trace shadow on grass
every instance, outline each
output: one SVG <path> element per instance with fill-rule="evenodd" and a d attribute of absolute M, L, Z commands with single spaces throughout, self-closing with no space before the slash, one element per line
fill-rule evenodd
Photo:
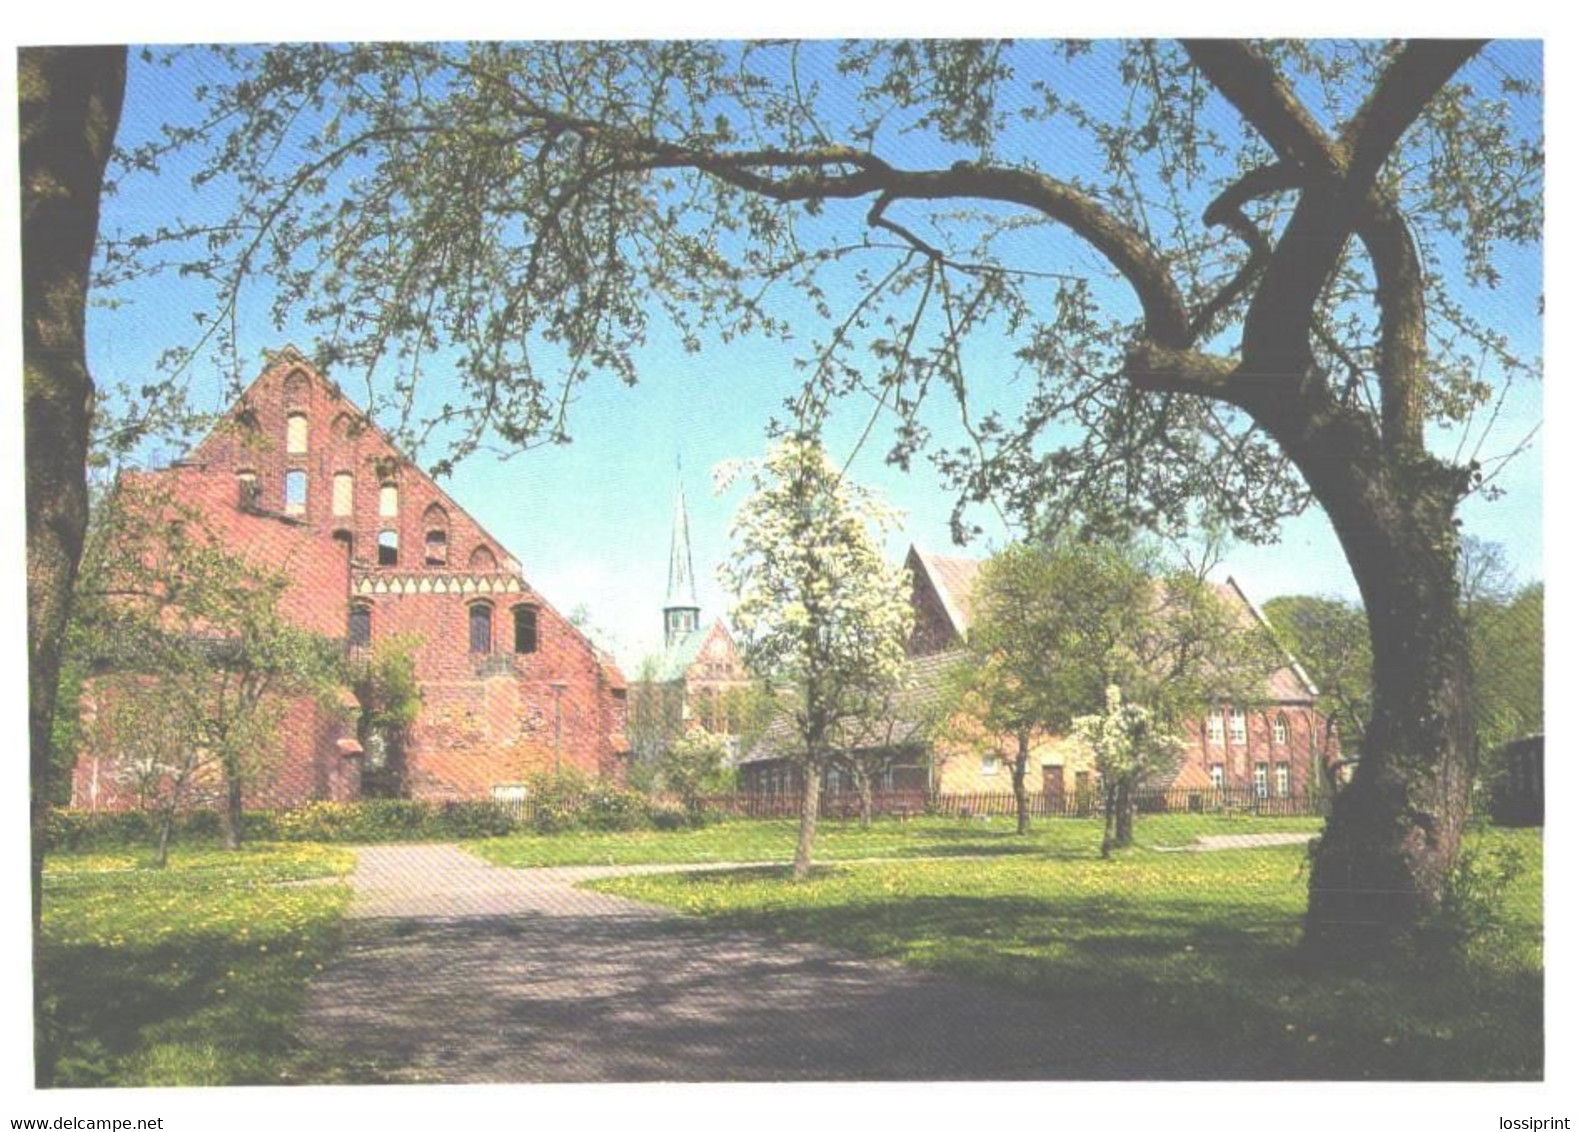
<path fill-rule="evenodd" d="M 1052 1017 L 1119 1018 L 1134 1036 L 1138 1052 L 1202 1043 L 1219 1051 L 1221 1069 L 1205 1076 L 1262 1077 L 1268 1056 L 1280 1067 L 1273 1076 L 1296 1078 L 1477 1080 L 1540 1079 L 1543 1062 L 1542 972 L 1485 953 L 1443 969 L 1391 963 L 1347 974 L 1297 948 L 1299 919 L 1247 897 L 1195 898 L 1181 893 L 1141 900 L 1121 896 L 1056 893 L 1046 898 L 976 895 L 853 896 L 831 904 L 769 901 L 711 915 L 707 922 L 728 929 L 766 933 L 782 940 L 812 941 L 1018 988 L 1044 1002 Z M 747 887 L 787 874 L 787 870 L 745 870 L 732 874 L 696 874 L 674 880 L 682 893 L 691 886 Z"/>

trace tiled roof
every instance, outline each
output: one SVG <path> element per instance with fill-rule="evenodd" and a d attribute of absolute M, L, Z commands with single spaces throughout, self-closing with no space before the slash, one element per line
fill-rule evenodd
<path fill-rule="evenodd" d="M 886 717 L 872 724 L 852 724 L 833 739 L 836 744 L 862 750 L 909 746 L 926 742 L 933 727 L 939 723 L 947 705 L 948 673 L 964 655 L 960 650 L 909 659 L 906 664 L 901 691 L 897 692 Z M 739 760 L 741 764 L 774 760 L 794 755 L 800 742 L 789 712 L 780 712 L 774 718 L 757 744 Z"/>
<path fill-rule="evenodd" d="M 971 594 L 983 560 L 926 553 L 917 548 L 916 553 L 945 606 L 958 633 L 965 635 L 971 623 Z M 1319 691 L 1294 658 L 1285 652 L 1286 663 L 1268 676 L 1265 687 L 1266 698 L 1275 702 L 1298 702 L 1314 699 Z M 1271 628 L 1261 612 L 1231 577 L 1225 582 L 1212 587 L 1239 610 L 1244 623 L 1262 625 L 1271 635 Z"/>

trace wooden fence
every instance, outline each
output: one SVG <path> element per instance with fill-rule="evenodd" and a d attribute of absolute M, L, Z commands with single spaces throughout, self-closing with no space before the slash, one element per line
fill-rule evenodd
<path fill-rule="evenodd" d="M 1180 789 L 1144 791 L 1136 796 L 1136 809 L 1141 814 L 1242 814 L 1256 816 L 1326 816 L 1330 799 L 1325 794 L 1260 795 L 1253 789 Z M 925 815 L 957 817 L 1015 816 L 1016 806 L 1013 792 L 935 794 L 915 789 L 875 791 L 872 796 L 874 815 L 904 818 Z M 800 815 L 800 791 L 779 792 L 739 792 L 698 797 L 696 806 L 712 817 L 753 820 L 794 819 Z M 1103 800 L 1096 792 L 1068 792 L 1061 796 L 1033 792 L 1028 798 L 1030 813 L 1035 818 L 1082 818 L 1103 815 Z M 823 791 L 819 816 L 832 819 L 849 819 L 860 815 L 860 797 L 855 791 Z M 499 804 L 517 820 L 530 820 L 534 806 L 528 798 L 498 799 Z M 679 799 L 655 799 L 665 806 L 680 808 Z M 573 811 L 578 808 L 572 800 L 566 807 Z"/>

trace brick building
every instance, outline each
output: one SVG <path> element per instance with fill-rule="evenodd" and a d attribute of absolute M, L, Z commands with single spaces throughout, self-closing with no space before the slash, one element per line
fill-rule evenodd
<path fill-rule="evenodd" d="M 483 798 L 506 791 L 528 773 L 557 766 L 616 776 L 624 774 L 626 685 L 618 668 L 533 589 L 508 551 L 406 457 L 330 382 L 293 349 L 279 351 L 216 428 L 177 467 L 145 475 L 161 480 L 242 554 L 285 571 L 291 582 L 281 608 L 298 623 L 364 651 L 393 636 L 409 642 L 422 697 L 418 720 L 407 735 L 391 792 L 428 800 Z M 286 805 L 361 792 L 343 768 L 347 738 L 301 704 L 282 729 L 275 774 L 254 790 L 253 804 Z M 98 759 L 78 760 L 74 803 L 105 804 Z"/>
<path fill-rule="evenodd" d="M 752 681 L 728 628 L 720 618 L 704 626 L 695 586 L 689 528 L 683 485 L 677 485 L 664 610 L 664 652 L 646 667 L 631 690 L 633 718 L 642 716 L 633 729 L 640 729 L 654 749 L 682 734 L 702 730 L 730 737 L 738 731 L 740 705 L 733 694 L 749 688 Z"/>
<path fill-rule="evenodd" d="M 899 719 L 905 747 L 885 772 L 880 787 L 901 790 L 925 788 L 935 794 L 1001 794 L 1012 789 L 1006 759 L 1013 747 L 976 732 L 968 721 L 932 710 L 945 692 L 945 675 L 971 628 L 972 590 L 982 563 L 976 559 L 925 553 L 911 546 L 906 558 L 914 620 L 907 651 L 912 659 L 910 719 Z M 1301 797 L 1319 785 L 1312 777 L 1338 764 L 1337 742 L 1316 705 L 1317 690 L 1292 658 L 1268 676 L 1260 705 L 1215 704 L 1184 726 L 1186 747 L 1170 775 L 1148 783 L 1148 789 L 1200 792 L 1203 802 L 1213 794 L 1270 799 Z M 1095 797 L 1099 784 L 1088 753 L 1069 738 L 1048 734 L 1032 738 L 1027 789 L 1042 793 L 1048 805 L 1063 810 L 1067 801 Z M 799 792 L 799 773 L 782 749 L 789 740 L 788 729 L 775 726 L 742 763 L 743 788 L 758 793 Z M 1216 588 L 1247 619 L 1266 626 L 1261 614 L 1232 579 Z M 834 793 L 848 786 L 845 776 L 831 768 L 826 787 Z"/>

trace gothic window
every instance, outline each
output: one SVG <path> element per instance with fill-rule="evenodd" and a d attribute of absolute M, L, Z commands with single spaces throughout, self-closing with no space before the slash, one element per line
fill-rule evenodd
<path fill-rule="evenodd" d="M 300 370 L 294 370 L 284 378 L 283 393 L 284 404 L 289 408 L 305 407 L 308 397 L 308 389 L 309 383 L 306 374 Z"/>
<path fill-rule="evenodd" d="M 249 471 L 241 471 L 237 473 L 238 493 L 238 506 L 245 510 L 254 510 L 260 508 L 260 491 L 256 473 Z"/>
<path fill-rule="evenodd" d="M 337 472 L 333 478 L 332 515 L 342 517 L 353 514 L 354 492 L 354 475 L 350 472 Z"/>
<path fill-rule="evenodd" d="M 1229 721 L 1229 736 L 1231 741 L 1238 744 L 1244 744 L 1247 739 L 1246 714 L 1242 708 L 1236 707 L 1231 709 Z"/>
<path fill-rule="evenodd" d="M 371 642 L 371 608 L 364 605 L 352 606 L 349 614 L 348 633 L 348 643 L 353 647 L 365 647 Z"/>
<path fill-rule="evenodd" d="M 1290 774 L 1290 768 L 1288 763 L 1277 763 L 1275 767 L 1275 783 L 1277 796 L 1281 798 L 1289 798 L 1291 793 Z"/>
<path fill-rule="evenodd" d="M 285 489 L 284 512 L 289 515 L 300 515 L 306 512 L 308 485 L 308 477 L 305 471 L 297 469 L 285 472 Z"/>
<path fill-rule="evenodd" d="M 286 451 L 290 454 L 302 454 L 308 451 L 308 424 L 307 415 L 300 413 L 292 413 L 287 418 L 286 443 Z"/>
<path fill-rule="evenodd" d="M 1207 717 L 1207 733 L 1209 742 L 1222 744 L 1225 738 L 1224 721 L 1222 711 L 1214 708 Z"/>
<path fill-rule="evenodd" d="M 471 553 L 468 564 L 469 569 L 478 572 L 489 572 L 497 570 L 498 566 L 496 557 L 487 546 L 479 545 Z"/>
<path fill-rule="evenodd" d="M 381 485 L 379 495 L 379 517 L 396 517 L 399 513 L 399 495 L 398 486 L 392 482 L 386 482 Z"/>
<path fill-rule="evenodd" d="M 519 654 L 536 653 L 538 646 L 537 610 L 529 606 L 518 606 L 513 609 L 514 651 Z"/>
<path fill-rule="evenodd" d="M 380 532 L 378 540 L 378 566 L 398 566 L 398 536 L 396 531 L 387 529 Z"/>
<path fill-rule="evenodd" d="M 1281 713 L 1274 719 L 1273 730 L 1273 738 L 1276 745 L 1287 745 L 1289 732 L 1287 717 Z"/>
<path fill-rule="evenodd" d="M 442 567 L 448 565 L 448 517 L 443 507 L 436 503 L 429 506 L 424 513 L 425 543 L 425 565 L 432 567 Z"/>
<path fill-rule="evenodd" d="M 1257 762 L 1254 768 L 1254 794 L 1257 799 L 1264 799 L 1268 797 L 1268 764 L 1264 762 Z"/>
<path fill-rule="evenodd" d="M 484 603 L 478 603 L 469 607 L 469 648 L 473 654 L 486 654 L 492 652 L 492 607 Z"/>

